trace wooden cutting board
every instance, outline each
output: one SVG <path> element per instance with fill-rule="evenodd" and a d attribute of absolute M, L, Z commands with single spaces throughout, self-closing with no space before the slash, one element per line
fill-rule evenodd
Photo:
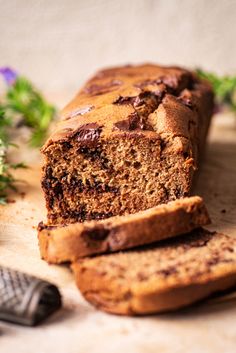
<path fill-rule="evenodd" d="M 220 304 L 207 303 L 190 309 L 186 309 L 178 313 L 166 315 L 158 315 L 140 318 L 129 318 L 109 315 L 98 311 L 85 302 L 76 288 L 70 270 L 65 266 L 55 266 L 49 265 L 40 259 L 37 244 L 36 227 L 39 221 L 45 219 L 45 209 L 40 184 L 40 176 L 39 155 L 24 151 L 27 162 L 31 161 L 30 169 L 17 171 L 16 176 L 25 182 L 19 182 L 19 193 L 10 195 L 11 203 L 5 206 L 0 206 L 0 264 L 9 266 L 46 279 L 58 285 L 63 295 L 63 309 L 37 328 L 26 328 L 0 322 L 0 353 L 50 353 L 55 352 L 60 353 L 119 353 L 123 351 L 131 353 L 182 352 L 232 353 L 236 351 L 236 300 L 224 301 Z M 211 229 L 215 229 L 236 237 L 236 120 L 227 116 L 221 116 L 214 119 L 205 159 L 202 166 L 197 183 L 195 193 L 204 197 L 212 219 Z"/>

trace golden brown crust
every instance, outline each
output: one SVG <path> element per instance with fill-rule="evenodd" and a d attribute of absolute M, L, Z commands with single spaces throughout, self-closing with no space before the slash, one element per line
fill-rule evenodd
<path fill-rule="evenodd" d="M 164 205 L 160 205 L 154 208 L 139 212 L 132 215 L 112 217 L 106 220 L 96 221 L 89 221 L 82 223 L 77 223 L 62 227 L 39 226 L 38 235 L 41 257 L 50 263 L 72 262 L 79 258 L 95 254 L 107 252 L 112 252 L 154 242 L 189 232 L 196 228 L 210 223 L 209 216 L 202 199 L 197 196 L 174 201 Z"/>
<path fill-rule="evenodd" d="M 188 127 L 190 121 L 197 119 L 195 109 L 201 109 L 207 115 L 211 115 L 213 106 L 213 95 L 211 87 L 205 82 L 199 81 L 193 73 L 180 67 L 163 67 L 151 64 L 145 64 L 134 66 L 120 67 L 109 69 L 99 71 L 92 79 L 88 81 L 75 97 L 63 110 L 61 114 L 61 121 L 58 125 L 56 130 L 43 147 L 42 151 L 46 152 L 48 146 L 54 142 L 62 140 L 68 140 L 71 136 L 77 132 L 80 127 L 86 124 L 95 123 L 102 127 L 102 137 L 106 136 L 115 135 L 119 133 L 118 129 L 114 129 L 114 124 L 129 118 L 130 115 L 136 112 L 140 102 L 133 102 L 128 100 L 133 97 L 137 98 L 145 92 L 151 93 L 156 97 L 157 101 L 150 109 L 158 117 L 157 130 L 141 129 L 142 133 L 150 137 L 156 136 L 156 133 L 163 134 L 177 135 L 189 138 L 191 133 Z M 161 112 L 157 111 L 159 106 Z M 161 128 L 158 127 L 160 122 Z"/>
<path fill-rule="evenodd" d="M 154 247 L 88 259 L 81 260 L 72 265 L 77 284 L 81 292 L 89 302 L 99 308 L 108 312 L 125 315 L 147 314 L 175 310 L 203 299 L 214 293 L 228 289 L 236 285 L 236 240 L 228 236 L 214 232 L 212 233 L 205 230 L 196 230 L 191 234 L 164 242 L 158 246 Z"/>
<path fill-rule="evenodd" d="M 236 273 L 234 270 L 233 273 L 225 274 L 211 281 L 201 284 L 186 285 L 180 288 L 173 288 L 172 290 L 133 297 L 128 293 L 116 301 L 111 298 L 104 293 L 96 290 L 91 292 L 86 290 L 83 294 L 81 287 L 80 289 L 86 300 L 99 309 L 107 312 L 113 314 L 134 316 L 135 315 L 143 315 L 175 311 L 182 308 L 190 305 L 209 297 L 213 294 L 222 292 L 236 286 Z M 94 280 L 91 277 L 90 280 Z"/>

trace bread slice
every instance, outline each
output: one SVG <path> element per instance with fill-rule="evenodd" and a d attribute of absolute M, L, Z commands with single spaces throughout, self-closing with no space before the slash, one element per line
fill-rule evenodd
<path fill-rule="evenodd" d="M 178 200 L 143 211 L 131 215 L 112 217 L 108 219 L 99 221 L 89 221 L 82 223 L 77 223 L 62 227 L 43 226 L 42 222 L 39 226 L 38 236 L 41 255 L 44 259 L 51 263 L 72 262 L 79 258 L 89 255 L 120 250 L 129 248 L 153 242 L 189 232 L 193 229 L 210 222 L 209 216 L 203 201 L 199 196 L 187 198 Z"/>
<path fill-rule="evenodd" d="M 199 157 L 204 147 L 208 128 L 213 111 L 213 92 L 208 83 L 199 79 L 193 72 L 177 67 L 163 67 L 151 64 L 119 67 L 100 71 L 88 81 L 73 100 L 65 107 L 61 114 L 61 120 L 42 149 L 45 161 L 43 169 L 42 184 L 48 212 L 47 223 L 53 225 L 69 224 L 93 219 L 97 220 L 119 215 L 131 214 L 189 195 L 192 185 L 193 176 L 199 164 Z"/>
<path fill-rule="evenodd" d="M 103 310 L 112 313 L 126 315 L 144 314 L 164 312 L 178 309 L 203 299 L 214 293 L 228 289 L 236 285 L 236 239 L 226 235 L 199 229 L 187 235 L 164 241 L 153 247 L 140 250 L 122 252 L 80 260 L 72 265 L 78 287 L 83 295 L 90 303 Z"/>

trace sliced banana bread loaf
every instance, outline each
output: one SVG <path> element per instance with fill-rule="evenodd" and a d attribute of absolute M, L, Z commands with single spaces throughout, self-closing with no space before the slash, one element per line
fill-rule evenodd
<path fill-rule="evenodd" d="M 85 85 L 79 93 L 62 112 L 62 120 L 53 134 L 42 149 L 45 159 L 43 170 L 42 185 L 45 195 L 48 212 L 48 224 L 64 224 L 133 213 L 188 195 L 191 187 L 193 174 L 198 164 L 199 151 L 204 145 L 210 119 L 213 109 L 213 93 L 207 83 L 199 80 L 192 72 L 176 67 L 162 67 L 155 65 L 148 64 L 144 65 L 120 67 L 101 71 Z"/>
<path fill-rule="evenodd" d="M 170 202 L 165 205 L 160 205 L 153 208 L 130 215 L 112 217 L 106 220 L 94 221 L 87 221 L 83 223 L 75 223 L 64 227 L 60 227 L 47 226 L 40 223 L 38 229 L 38 235 L 41 257 L 50 263 L 72 262 L 79 258 L 98 253 L 111 252 L 150 243 L 189 232 L 194 229 L 203 225 L 210 223 L 208 213 L 202 199 L 196 196 L 195 197 L 187 198 Z"/>
<path fill-rule="evenodd" d="M 186 306 L 209 296 L 214 293 L 226 290 L 236 285 L 236 239 L 216 232 L 212 233 L 202 229 L 198 229 L 187 235 L 164 241 L 157 246 L 135 251 L 129 251 L 83 259 L 73 264 L 73 268 L 77 284 L 81 292 L 90 303 L 103 310 L 112 313 L 125 315 L 146 314 L 174 310 Z"/>

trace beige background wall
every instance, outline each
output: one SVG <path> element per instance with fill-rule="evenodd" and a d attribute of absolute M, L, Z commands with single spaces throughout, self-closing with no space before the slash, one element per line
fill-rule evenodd
<path fill-rule="evenodd" d="M 134 62 L 151 61 L 169 64 L 173 63 L 189 66 L 199 66 L 222 73 L 236 73 L 236 1 L 226 0 L 106 0 L 0 0 L 0 65 L 11 65 L 30 78 L 42 89 L 46 92 L 55 92 L 66 91 L 68 95 L 76 91 L 82 82 L 98 68 L 102 66 Z"/>

